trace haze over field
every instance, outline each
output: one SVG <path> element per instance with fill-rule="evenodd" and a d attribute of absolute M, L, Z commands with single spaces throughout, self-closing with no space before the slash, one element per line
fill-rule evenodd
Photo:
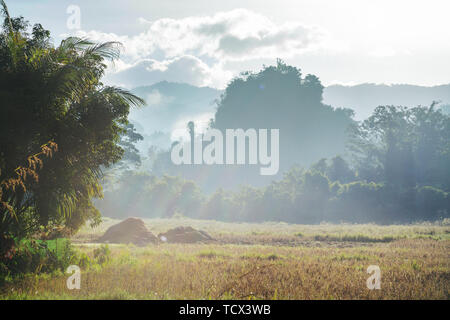
<path fill-rule="evenodd" d="M 10 4 L 12 11 L 50 27 L 49 33 L 40 24 L 34 29 L 23 20 L 14 20 L 14 27 L 23 30 L 33 45 L 50 46 L 69 36 L 88 38 L 93 41 L 116 41 L 121 43 L 120 52 L 109 55 L 100 68 L 99 85 L 111 86 L 120 92 L 125 89 L 146 101 L 145 107 L 122 110 L 131 124 L 124 119 L 117 120 L 124 128 L 117 146 L 125 150 L 120 161 L 110 152 L 114 165 L 104 160 L 100 169 L 105 173 L 104 188 L 107 192 L 104 211 L 111 215 L 130 215 L 131 208 L 117 213 L 121 205 L 132 203 L 137 212 L 143 211 L 150 194 L 157 203 L 159 215 L 171 216 L 177 213 L 212 217 L 215 204 L 225 212 L 214 214 L 228 220 L 236 203 L 242 206 L 244 219 L 254 219 L 256 212 L 267 210 L 266 202 L 280 202 L 285 220 L 298 221 L 292 215 L 302 207 L 305 215 L 318 210 L 317 217 L 301 217 L 316 222 L 330 214 L 330 207 L 315 207 L 311 203 L 331 203 L 338 197 L 347 207 L 347 192 L 358 198 L 356 188 L 363 188 L 372 202 L 381 191 L 387 197 L 395 188 L 405 207 L 410 197 L 430 197 L 428 187 L 434 187 L 432 193 L 443 202 L 429 214 L 439 216 L 447 198 L 449 173 L 445 164 L 448 157 L 447 113 L 450 105 L 449 63 L 450 45 L 445 39 L 450 38 L 449 23 L 445 13 L 449 7 L 448 2 L 435 0 L 432 5 L 417 1 L 380 1 L 375 5 L 368 1 L 282 1 L 276 4 L 253 1 L 206 4 L 203 0 L 191 1 L 189 5 L 138 1 L 92 2 L 82 0 L 74 6 L 68 1 L 49 0 L 38 4 L 17 0 Z M 257 167 L 250 164 L 193 166 L 173 164 L 170 147 L 202 136 L 208 127 L 224 132 L 228 129 L 275 129 L 280 131 L 278 164 L 274 176 L 261 176 Z M 375 212 L 389 210 L 383 207 L 374 210 L 375 220 L 392 221 Z M 266 219 L 281 219 L 273 213 L 266 212 Z M 239 193 L 230 195 L 222 194 L 222 188 Z M 188 200 L 178 199 L 179 193 L 187 193 Z M 231 204 L 224 204 L 227 197 L 234 199 Z M 176 198 L 156 196 L 166 193 Z M 416 209 L 427 203 L 415 203 Z M 407 212 L 410 208 L 404 207 L 398 212 Z"/>
<path fill-rule="evenodd" d="M 450 3 L 445 0 L 341 0 L 282 0 L 276 1 L 242 0 L 213 1 L 81 0 L 0 0 L 0 299 L 202 299 L 201 305 L 209 305 L 209 300 L 348 299 L 450 299 L 450 52 Z M 163 310 L 169 319 L 187 315 L 186 301 L 180 310 Z M 214 318 L 213 307 L 196 307 Z M 254 306 L 270 307 L 271 303 L 258 301 Z M 275 308 L 269 317 L 280 318 Z"/>

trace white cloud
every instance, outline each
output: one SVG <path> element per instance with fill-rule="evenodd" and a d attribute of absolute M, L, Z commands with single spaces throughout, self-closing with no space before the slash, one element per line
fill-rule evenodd
<path fill-rule="evenodd" d="M 118 84 L 130 87 L 162 80 L 185 82 L 195 85 L 207 85 L 223 88 L 233 75 L 231 71 L 225 71 L 223 67 L 227 61 L 239 61 L 262 58 L 291 57 L 316 47 L 320 44 L 323 32 L 315 27 L 305 26 L 298 23 L 289 23 L 277 24 L 263 15 L 244 9 L 237 9 L 230 11 L 217 13 L 211 16 L 189 17 L 178 19 L 164 18 L 152 22 L 139 17 L 139 23 L 147 27 L 146 31 L 134 36 L 120 36 L 113 33 L 105 33 L 97 31 L 78 31 L 77 35 L 96 41 L 120 41 L 124 46 L 121 60 L 110 71 L 109 79 Z"/>
<path fill-rule="evenodd" d="M 132 88 L 140 85 L 153 83 L 165 80 L 171 82 L 183 82 L 197 86 L 202 86 L 223 87 L 228 79 L 233 75 L 226 71 L 218 64 L 210 67 L 195 56 L 185 55 L 176 58 L 160 61 L 153 59 L 142 59 L 135 63 L 116 72 L 107 74 L 106 78 L 106 82 L 120 85 L 128 88 Z"/>
<path fill-rule="evenodd" d="M 95 40 L 114 40 L 121 41 L 126 49 L 124 53 L 127 57 L 136 59 L 148 58 L 153 55 L 161 55 L 166 59 L 188 54 L 199 56 L 207 56 L 214 59 L 226 60 L 233 59 L 252 59 L 256 57 L 272 57 L 277 55 L 296 54 L 315 45 L 320 42 L 322 33 L 317 27 L 305 26 L 298 23 L 286 23 L 278 25 L 262 15 L 245 9 L 236 9 L 231 11 L 217 13 L 213 16 L 193 17 L 178 19 L 164 18 L 151 22 L 139 17 L 139 23 L 148 26 L 147 31 L 132 37 L 94 31 L 80 31 L 79 34 Z"/>

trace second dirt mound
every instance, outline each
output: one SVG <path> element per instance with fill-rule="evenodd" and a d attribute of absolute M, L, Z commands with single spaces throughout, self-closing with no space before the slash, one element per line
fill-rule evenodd
<path fill-rule="evenodd" d="M 182 226 L 170 230 L 164 233 L 160 233 L 158 236 L 159 239 L 164 242 L 175 243 L 189 243 L 206 242 L 214 240 L 209 234 L 204 231 L 195 229 L 191 227 L 182 227 Z"/>
<path fill-rule="evenodd" d="M 146 245 L 150 243 L 157 243 L 158 239 L 146 228 L 144 223 L 141 219 L 137 218 L 129 218 L 117 224 L 110 227 L 101 238 L 98 239 L 99 242 L 116 243 L 126 243 L 124 244 L 132 243 L 136 245 L 142 246 Z"/>

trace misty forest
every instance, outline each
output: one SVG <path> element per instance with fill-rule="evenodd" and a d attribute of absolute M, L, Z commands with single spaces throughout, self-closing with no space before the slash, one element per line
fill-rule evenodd
<path fill-rule="evenodd" d="M 4 277 L 26 271 L 30 263 L 25 257 L 11 258 L 22 244 L 32 250 L 43 244 L 35 239 L 70 238 L 86 225 L 98 226 L 104 217 L 122 220 L 131 217 L 170 219 L 183 218 L 233 223 L 263 223 L 267 222 L 312 225 L 324 223 L 376 224 L 383 225 L 442 221 L 450 216 L 450 121 L 448 101 L 432 96 L 426 101 L 409 101 L 407 105 L 399 104 L 395 98 L 369 110 L 367 105 L 376 104 L 380 94 L 396 95 L 373 85 L 367 85 L 377 98 L 364 102 L 364 111 L 356 118 L 349 91 L 335 87 L 325 88 L 317 75 L 303 73 L 300 67 L 289 65 L 280 59 L 256 72 L 242 70 L 222 91 L 179 83 L 161 82 L 149 87 L 140 87 L 130 90 L 104 84 L 102 80 L 108 64 L 119 57 L 122 45 L 117 42 L 96 43 L 83 38 L 70 37 L 54 45 L 49 31 L 39 24 L 31 25 L 25 18 L 11 16 L 3 2 L 0 42 L 0 273 Z M 171 160 L 171 148 L 178 143 L 203 135 L 206 128 L 225 129 L 276 128 L 280 131 L 279 172 L 272 176 L 260 175 L 258 165 L 175 165 Z M 150 101 L 156 89 L 174 96 L 159 118 Z M 184 135 L 173 138 L 166 120 L 178 117 L 182 120 Z M 211 112 L 206 127 L 189 116 L 189 107 L 193 113 Z M 50 270 L 69 262 L 56 259 L 42 268 Z M 441 91 L 448 95 L 450 86 L 442 86 Z"/>

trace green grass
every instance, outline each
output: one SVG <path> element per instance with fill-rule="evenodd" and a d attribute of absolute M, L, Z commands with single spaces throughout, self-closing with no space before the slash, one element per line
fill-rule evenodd
<path fill-rule="evenodd" d="M 444 299 L 450 299 L 450 253 L 449 227 L 446 223 L 382 226 L 369 224 L 361 225 L 340 224 L 302 225 L 279 223 L 250 224 L 184 219 L 145 219 L 146 226 L 154 233 L 162 232 L 179 225 L 189 226 L 206 231 L 217 240 L 207 244 L 160 244 L 141 247 L 123 244 L 103 246 L 89 241 L 101 235 L 107 227 L 118 221 L 108 219 L 95 230 L 84 228 L 74 239 L 80 257 L 82 273 L 82 289 L 71 291 L 66 288 L 67 275 L 61 272 L 49 274 L 29 274 L 20 279 L 12 280 L 0 288 L 0 299 L 217 299 Z M 366 288 L 367 270 L 368 265 L 379 265 L 382 273 L 382 289 L 371 291 Z"/>

